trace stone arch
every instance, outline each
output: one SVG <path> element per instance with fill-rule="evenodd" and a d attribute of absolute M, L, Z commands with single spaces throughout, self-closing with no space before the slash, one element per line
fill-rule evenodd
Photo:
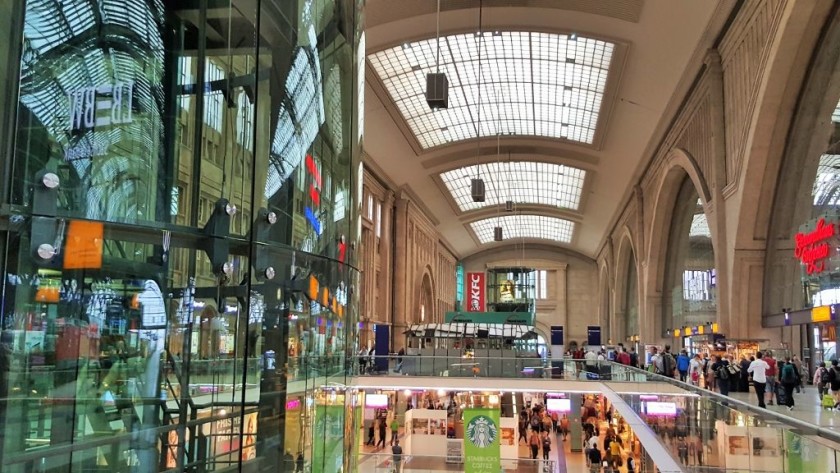
<path fill-rule="evenodd" d="M 416 314 L 415 318 L 418 323 L 431 323 L 438 322 L 437 306 L 437 302 L 434 279 L 432 269 L 429 265 L 424 267 L 422 274 L 418 279 L 420 282 L 418 287 L 416 301 L 414 305 L 414 310 L 416 310 Z"/>
<path fill-rule="evenodd" d="M 611 283 L 610 270 L 609 266 L 605 262 L 600 266 L 599 275 L 598 303 L 599 307 L 598 316 L 598 324 L 604 327 L 607 337 L 611 336 L 610 330 L 610 326 L 612 307 L 612 296 L 613 288 Z"/>
<path fill-rule="evenodd" d="M 669 153 L 661 169 L 653 203 L 652 221 L 650 226 L 645 275 L 642 279 L 644 286 L 641 292 L 646 295 L 645 299 L 640 301 L 640 312 L 644 314 L 645 323 L 640 326 L 640 334 L 644 340 L 661 340 L 664 328 L 662 324 L 662 300 L 669 242 L 673 215 L 679 193 L 686 178 L 691 180 L 707 214 L 711 197 L 708 185 L 697 162 L 684 150 L 675 147 Z M 709 217 L 708 221 L 716 257 L 719 253 L 716 243 L 716 230 L 713 219 Z"/>
<path fill-rule="evenodd" d="M 637 281 L 640 274 L 635 240 L 634 236 L 628 227 L 624 226 L 620 234 L 619 244 L 617 249 L 614 276 L 613 292 L 614 298 L 612 303 L 611 332 L 615 343 L 624 341 L 627 336 L 632 335 L 626 331 L 625 319 L 628 315 L 627 298 L 628 269 L 631 264 L 635 266 Z M 637 284 L 637 291 L 641 288 Z M 641 320 L 637 321 L 641 324 Z"/>

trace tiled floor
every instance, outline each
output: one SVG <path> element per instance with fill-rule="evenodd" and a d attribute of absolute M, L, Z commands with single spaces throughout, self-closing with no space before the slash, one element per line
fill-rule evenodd
<path fill-rule="evenodd" d="M 768 410 L 812 424 L 829 429 L 840 431 L 840 410 L 827 410 L 822 408 L 818 397 L 816 388 L 809 386 L 804 389 L 804 392 L 798 394 L 794 393 L 794 398 L 795 406 L 793 411 L 788 411 L 786 407 L 777 405 L 767 406 Z M 730 393 L 730 396 L 741 401 L 753 404 L 757 404 L 757 400 L 754 392 L 747 393 L 743 392 Z"/>

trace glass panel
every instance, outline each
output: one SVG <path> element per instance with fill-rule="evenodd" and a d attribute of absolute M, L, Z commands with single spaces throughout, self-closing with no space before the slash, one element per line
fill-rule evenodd
<path fill-rule="evenodd" d="M 517 204 L 537 204 L 578 210 L 586 171 L 575 168 L 557 164 L 534 162 L 497 162 L 464 167 L 443 173 L 440 176 L 461 211 L 473 210 L 484 207 L 500 205 L 509 200 Z M 486 191 L 486 202 L 474 202 L 471 195 L 471 179 L 480 177 L 485 181 Z"/>
<path fill-rule="evenodd" d="M 355 458 L 344 455 L 344 429 L 352 429 L 355 396 L 321 396 L 320 387 L 346 384 L 348 352 L 354 351 L 358 272 L 350 265 L 358 238 L 361 139 L 360 100 L 361 3 L 350 0 L 282 2 L 164 2 L 160 0 L 28 0 L 13 33 L 23 40 L 13 172 L 8 178 L 15 213 L 0 209 L 0 228 L 12 228 L 0 240 L 4 284 L 0 333 L 0 471 L 49 473 L 255 470 L 300 461 L 313 471 L 354 471 Z M 339 409 L 325 424 L 319 406 Z M 0 7 L 0 11 L 14 20 L 14 7 Z"/>
<path fill-rule="evenodd" d="M 491 32 L 458 34 L 408 43 L 369 55 L 368 59 L 423 149 L 472 138 L 499 135 L 533 135 L 564 139 L 592 144 L 614 48 L 612 43 L 576 35 L 514 31 Z M 431 110 L 426 102 L 425 87 L 427 73 L 444 72 L 449 80 L 449 103 L 447 109 Z"/>
<path fill-rule="evenodd" d="M 521 215 L 517 216 L 504 216 L 476 221 L 470 224 L 478 239 L 481 244 L 489 243 L 494 241 L 494 228 L 498 226 L 503 227 L 503 237 L 507 240 L 519 238 L 545 239 L 565 243 L 570 243 L 573 235 L 575 223 L 567 220 L 551 217 L 532 215 Z"/>

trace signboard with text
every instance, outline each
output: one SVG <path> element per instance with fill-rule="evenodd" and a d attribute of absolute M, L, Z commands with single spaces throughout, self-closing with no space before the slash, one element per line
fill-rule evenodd
<path fill-rule="evenodd" d="M 840 232 L 840 224 L 837 217 L 823 216 L 800 227 L 800 231 L 794 236 L 794 256 L 800 261 L 803 271 L 803 277 L 807 278 L 819 276 L 832 269 L 831 259 L 837 256 L 836 249 Z"/>
<path fill-rule="evenodd" d="M 485 312 L 485 293 L 486 289 L 484 272 L 468 272 L 466 275 L 466 287 L 467 291 L 466 312 Z"/>
<path fill-rule="evenodd" d="M 498 409 L 478 408 L 464 409 L 464 446 L 465 458 L 464 469 L 465 473 L 497 473 L 501 470 L 500 425 L 500 415 Z"/>

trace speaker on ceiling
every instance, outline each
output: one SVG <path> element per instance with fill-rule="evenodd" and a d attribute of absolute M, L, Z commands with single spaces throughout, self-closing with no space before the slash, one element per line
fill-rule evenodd
<path fill-rule="evenodd" d="M 426 95 L 427 103 L 432 110 L 443 109 L 448 109 L 448 79 L 445 73 L 428 73 L 426 77 L 427 82 L 426 87 Z"/>
<path fill-rule="evenodd" d="M 472 178 L 471 181 L 471 194 L 473 202 L 485 202 L 485 184 L 482 178 Z"/>
<path fill-rule="evenodd" d="M 502 227 L 498 226 L 494 228 L 494 241 L 498 242 L 503 241 L 503 231 Z"/>

